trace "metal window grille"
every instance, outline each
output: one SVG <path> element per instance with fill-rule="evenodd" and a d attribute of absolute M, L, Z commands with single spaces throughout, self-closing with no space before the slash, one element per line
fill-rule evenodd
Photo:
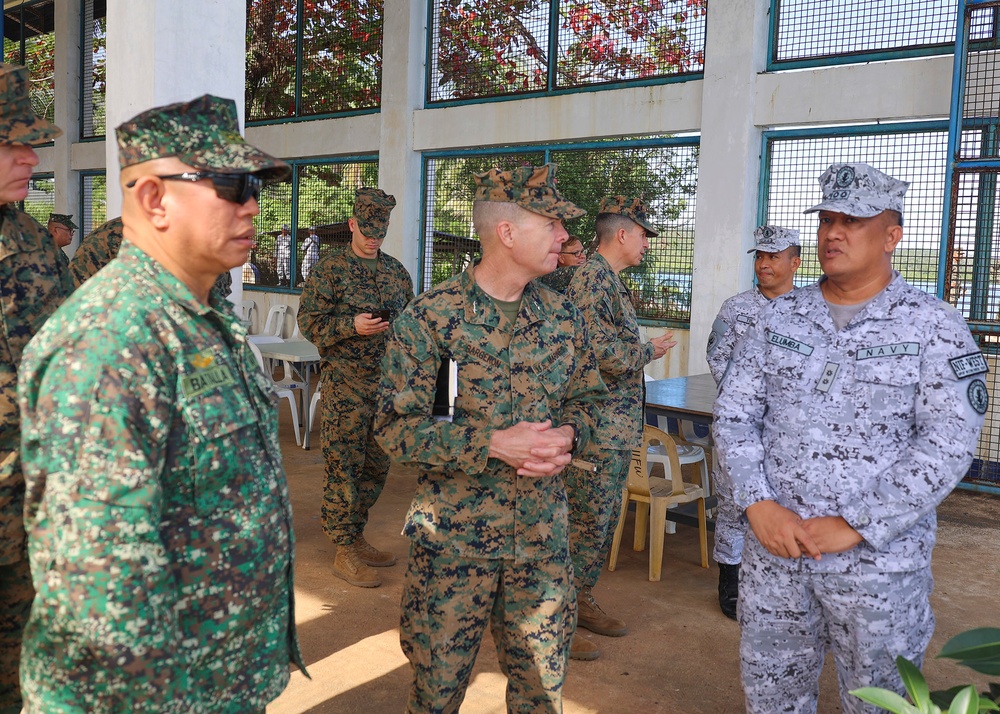
<path fill-rule="evenodd" d="M 317 0 L 311 3 L 300 0 L 250 0 L 248 4 L 247 27 L 246 98 L 248 122 L 261 122 L 374 109 L 380 105 L 383 2 L 379 0 Z"/>
<path fill-rule="evenodd" d="M 55 211 L 55 180 L 51 174 L 35 174 L 30 181 L 28 193 L 24 200 L 20 203 L 23 210 L 44 226 L 47 224 L 49 214 Z"/>
<path fill-rule="evenodd" d="M 946 222 L 942 235 L 948 260 L 943 261 L 944 296 L 963 312 L 987 360 L 991 372 L 983 376 L 989 397 L 984 426 L 972 466 L 965 482 L 1000 492 L 1000 379 L 996 376 L 1000 370 L 1000 232 L 997 227 L 998 179 L 1000 172 L 1000 111 L 996 99 L 1000 76 L 1000 62 L 996 57 L 1000 41 L 993 30 L 997 21 L 1000 2 L 978 2 L 974 8 L 965 0 L 960 0 L 951 117 L 948 149 L 948 196 Z"/>
<path fill-rule="evenodd" d="M 611 83 L 659 79 L 702 72 L 704 59 L 706 0 L 506 0 L 502 3 L 485 0 L 434 0 L 430 4 L 427 99 L 428 103 L 546 92 Z"/>
<path fill-rule="evenodd" d="M 425 157 L 424 178 L 426 195 L 421 285 L 425 289 L 465 269 L 479 254 L 479 243 L 472 226 L 473 174 L 496 166 L 504 170 L 524 164 L 537 165 L 549 161 L 558 164 L 559 191 L 589 212 L 567 225 L 568 232 L 579 236 L 585 245 L 593 244 L 595 219 L 602 197 L 617 194 L 644 197 L 660 236 L 652 239 L 643 263 L 622 273 L 633 294 L 639 318 L 648 321 L 685 324 L 690 321 L 692 253 L 698 154 L 697 138 L 648 140 L 617 140 L 582 146 L 562 145 L 542 149 L 531 147 L 502 149 L 489 154 L 475 153 Z"/>
<path fill-rule="evenodd" d="M 30 98 L 32 110 L 50 121 L 54 121 L 55 81 L 54 52 L 55 47 L 54 24 L 54 5 L 52 0 L 42 0 L 13 8 L 4 12 L 4 60 L 9 63 L 18 64 L 28 67 L 31 80 Z"/>
<path fill-rule="evenodd" d="M 333 251 L 343 249 L 351 239 L 347 223 L 352 214 L 356 189 L 363 186 L 378 186 L 378 162 L 374 157 L 339 161 L 317 162 L 292 162 L 293 181 L 265 186 L 260 199 L 260 213 L 255 220 L 256 245 L 243 269 L 243 282 L 246 287 L 286 290 L 300 289 L 304 281 L 303 266 L 308 270 L 315 257 L 321 258 Z M 315 228 L 318 241 L 316 254 L 311 251 L 310 228 Z M 288 239 L 282 237 L 282 225 L 289 225 Z"/>
<path fill-rule="evenodd" d="M 868 0 L 773 0 L 772 11 L 771 63 L 776 69 L 787 63 L 817 64 L 819 59 L 842 58 L 855 61 L 906 54 L 948 53 L 952 51 L 955 36 L 957 0 L 886 0 L 875 2 Z M 982 13 L 978 18 L 977 32 L 982 36 L 993 33 L 992 23 Z"/>
<path fill-rule="evenodd" d="M 81 174 L 81 195 L 80 206 L 81 214 L 79 222 L 81 236 L 85 236 L 109 219 L 107 215 L 106 177 L 104 173 L 98 174 Z"/>
<path fill-rule="evenodd" d="M 96 138 L 106 136 L 106 0 L 82 0 L 81 27 L 81 116 L 80 135 L 82 139 Z"/>
<path fill-rule="evenodd" d="M 802 242 L 802 264 L 796 276 L 796 284 L 803 285 L 815 280 L 821 275 L 816 253 L 816 214 L 803 215 L 802 211 L 822 201 L 817 179 L 830 164 L 842 162 L 865 162 L 894 177 L 911 182 L 904 203 L 904 238 L 894 253 L 893 265 L 910 283 L 932 294 L 939 293 L 938 274 L 941 228 L 944 202 L 947 131 L 943 122 L 930 125 L 909 125 L 892 130 L 883 126 L 806 132 L 769 133 L 765 135 L 765 180 L 761 222 L 800 230 Z"/>

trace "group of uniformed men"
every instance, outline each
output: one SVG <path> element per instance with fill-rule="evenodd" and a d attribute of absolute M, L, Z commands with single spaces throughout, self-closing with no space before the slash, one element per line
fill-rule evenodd
<path fill-rule="evenodd" d="M 32 148 L 60 131 L 30 110 L 25 69 L 0 64 L 0 292 L 4 318 L 0 360 L 0 527 L 0 711 L 19 711 L 22 694 L 30 712 L 260 712 L 287 685 L 289 661 L 303 669 L 294 627 L 292 521 L 272 391 L 247 346 L 245 329 L 215 288 L 218 277 L 247 260 L 261 185 L 287 177 L 287 165 L 244 142 L 233 101 L 210 96 L 149 110 L 117 127 L 123 206 L 111 263 L 76 289 L 52 237 L 13 204 L 25 197 L 36 157 Z M 670 334 L 644 341 L 621 270 L 639 264 L 656 230 L 639 199 L 612 195 L 601 202 L 590 261 L 563 225 L 584 212 L 556 190 L 555 165 L 479 173 L 472 216 L 483 254 L 466 271 L 415 297 L 406 269 L 380 249 L 395 200 L 377 188 L 358 190 L 348 248 L 320 259 L 307 277 L 298 323 L 322 354 L 323 451 L 328 463 L 322 525 L 337 547 L 333 574 L 355 585 L 373 588 L 396 557 L 368 543 L 363 531 L 392 459 L 420 470 L 404 530 L 411 541 L 402 601 L 401 643 L 414 671 L 407 712 L 457 712 L 486 627 L 492 628 L 512 712 L 559 712 L 569 656 L 593 660 L 599 649 L 575 629 L 620 637 L 628 628 L 597 605 L 593 591 L 606 556 L 631 451 L 641 443 L 643 367 L 675 345 Z M 815 712 L 819 668 L 828 647 L 835 654 L 845 712 L 872 711 L 845 693 L 866 684 L 901 690 L 894 656 L 920 661 L 934 625 L 928 602 L 935 507 L 968 468 L 988 402 L 985 362 L 959 313 L 905 283 L 890 263 L 901 237 L 904 184 L 864 164 L 841 164 L 823 173 L 818 250 L 824 277 L 812 287 L 790 290 L 799 250 L 796 232 L 766 225 L 756 231 L 756 288 L 724 304 L 708 346 L 709 361 L 720 387 L 713 429 L 718 448 L 720 604 L 731 615 L 738 568 L 743 682 L 749 712 Z M 432 414 L 444 360 L 455 364 L 457 397 L 450 418 Z M 540 284 L 568 253 L 565 295 Z"/>

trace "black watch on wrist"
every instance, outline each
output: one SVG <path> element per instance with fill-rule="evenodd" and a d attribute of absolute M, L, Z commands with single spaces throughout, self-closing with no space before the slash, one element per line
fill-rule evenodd
<path fill-rule="evenodd" d="M 575 455 L 579 444 L 579 430 L 577 426 L 573 423 L 565 423 L 560 426 L 570 426 L 573 430 L 573 435 L 571 447 L 570 452 L 571 455 Z"/>

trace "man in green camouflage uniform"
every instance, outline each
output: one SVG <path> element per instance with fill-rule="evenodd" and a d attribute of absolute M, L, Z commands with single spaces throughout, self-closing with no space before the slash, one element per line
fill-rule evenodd
<path fill-rule="evenodd" d="M 117 256 L 123 239 L 123 220 L 119 217 L 110 220 L 99 226 L 81 240 L 81 242 L 69 263 L 69 269 L 77 288 L 95 274 Z M 213 288 L 220 301 L 229 296 L 232 290 L 232 275 L 228 270 L 219 275 Z M 225 309 L 229 309 L 226 305 L 221 305 Z"/>
<path fill-rule="evenodd" d="M 57 254 L 57 258 L 64 268 L 68 269 L 69 260 L 63 249 L 71 245 L 74 233 L 77 229 L 76 225 L 72 220 L 72 215 L 64 214 L 50 213 L 47 223 L 47 229 L 52 236 L 59 250 Z"/>
<path fill-rule="evenodd" d="M 545 285 L 561 293 L 565 293 L 572 278 L 577 268 L 586 263 L 587 255 L 580 239 L 576 236 L 570 235 L 560 252 L 557 270 L 538 279 Z"/>
<path fill-rule="evenodd" d="M 396 199 L 377 188 L 358 188 L 352 217 L 348 221 L 352 238 L 348 248 L 328 255 L 311 271 L 302 293 L 297 320 L 302 334 L 316 345 L 322 358 L 321 377 L 321 432 L 326 471 L 322 516 L 324 532 L 337 546 L 332 573 L 354 586 L 378 587 L 382 580 L 373 568 L 391 566 L 396 562 L 395 556 L 374 547 L 363 537 L 368 515 L 384 487 L 390 461 L 372 435 L 376 395 L 389 325 L 414 296 L 412 280 L 400 262 L 380 250 Z M 388 320 L 374 313 L 379 310 L 389 310 Z"/>
<path fill-rule="evenodd" d="M 23 349 L 53 311 L 72 292 L 72 284 L 63 264 L 57 259 L 61 251 L 44 228 L 13 204 L 26 198 L 33 168 L 39 162 L 32 146 L 49 142 L 62 131 L 32 112 L 28 94 L 29 78 L 26 68 L 0 63 L 0 713 L 19 712 L 21 707 L 18 673 L 22 634 L 34 594 L 26 555 L 23 519 L 24 484 L 20 460 L 20 426 L 16 398 L 16 382 Z"/>
<path fill-rule="evenodd" d="M 561 712 L 569 642 L 574 627 L 575 601 L 567 535 L 567 507 L 562 472 L 576 450 L 587 444 L 606 393 L 582 317 L 564 297 L 532 281 L 553 270 L 566 235 L 563 221 L 584 213 L 555 190 L 555 165 L 479 173 L 472 220 L 482 245 L 482 258 L 463 273 L 420 295 L 393 324 L 380 385 L 376 437 L 396 461 L 420 469 L 418 484 L 403 533 L 412 539 L 402 602 L 401 643 L 414 671 L 406 712 L 457 713 L 487 624 L 491 627 L 501 669 L 508 678 L 506 699 L 509 712 Z M 451 420 L 436 420 L 432 415 L 439 366 L 448 357 L 457 367 L 457 396 Z"/>
<path fill-rule="evenodd" d="M 597 478 L 591 473 L 572 468 L 565 475 L 570 506 L 570 547 L 573 558 L 579 608 L 578 626 L 604 636 L 623 636 L 628 632 L 624 622 L 603 612 L 592 594 L 610 549 L 632 452 L 641 445 L 644 416 L 644 365 L 663 356 L 674 344 L 671 333 L 643 342 L 630 292 L 617 274 L 625 268 L 639 265 L 649 244 L 648 239 L 657 235 L 641 200 L 612 195 L 602 200 L 595 224 L 599 249 L 588 263 L 577 270 L 566 293 L 585 318 L 596 351 L 601 374 L 611 394 L 602 414 L 601 426 L 595 435 Z M 594 660 L 600 652 L 594 643 L 578 634 L 573 641 L 573 658 Z"/>
<path fill-rule="evenodd" d="M 210 294 L 217 275 L 243 263 L 252 245 L 261 183 L 287 177 L 288 166 L 245 143 L 239 135 L 235 102 L 206 95 L 193 101 L 148 110 L 118 127 L 124 223 L 128 230 L 117 259 L 79 289 L 48 322 L 27 349 L 19 381 L 26 491 L 25 518 L 37 598 L 23 638 L 22 682 L 26 702 L 32 712 L 261 712 L 288 684 L 290 660 L 302 667 L 294 626 L 292 517 L 278 440 L 276 404 L 272 386 L 256 366 L 241 323 Z"/>

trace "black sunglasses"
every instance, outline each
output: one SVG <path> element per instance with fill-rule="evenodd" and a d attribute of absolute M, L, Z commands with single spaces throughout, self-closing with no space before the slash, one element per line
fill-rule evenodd
<path fill-rule="evenodd" d="M 197 171 L 170 175 L 161 175 L 156 177 L 165 180 L 173 180 L 195 182 L 205 179 L 211 180 L 217 195 L 221 198 L 241 205 L 246 203 L 250 198 L 259 199 L 263 183 L 262 178 L 250 173 L 239 173 L 231 174 L 214 172 Z M 138 180 L 134 180 L 126 184 L 126 188 L 132 188 Z"/>

